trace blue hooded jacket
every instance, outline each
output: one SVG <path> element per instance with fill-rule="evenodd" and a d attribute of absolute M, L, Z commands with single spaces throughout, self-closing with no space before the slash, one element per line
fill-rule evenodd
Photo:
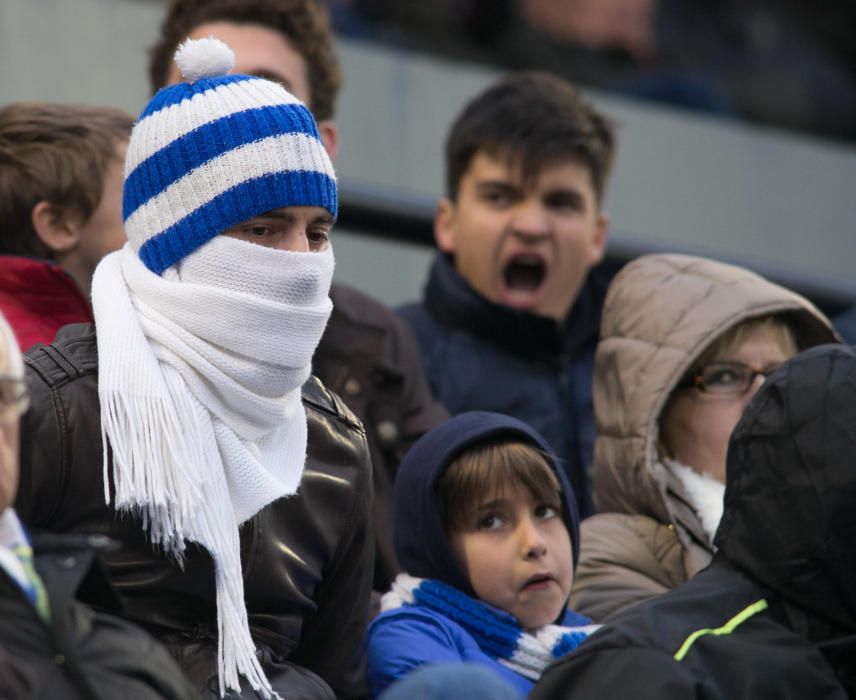
<path fill-rule="evenodd" d="M 562 518 L 568 530 L 573 549 L 573 565 L 576 566 L 579 548 L 579 520 L 575 496 L 562 469 L 558 467 L 554 454 L 544 439 L 528 425 L 512 417 L 490 412 L 467 412 L 458 415 L 428 432 L 413 445 L 401 463 L 396 479 L 393 508 L 395 549 L 402 570 L 415 577 L 438 580 L 476 598 L 465 572 L 458 564 L 450 547 L 440 514 L 437 497 L 437 484 L 452 461 L 469 448 L 489 441 L 518 440 L 532 445 L 548 455 L 548 463 L 559 481 L 562 491 Z M 373 693 L 378 694 L 388 685 L 421 665 L 440 662 L 475 662 L 491 668 L 525 695 L 532 686 L 532 682 L 501 664 L 481 650 L 473 637 L 454 621 L 436 612 L 417 606 L 404 606 L 381 614 L 369 627 L 369 680 Z M 589 619 L 566 610 L 556 623 L 570 626 L 587 624 Z"/>

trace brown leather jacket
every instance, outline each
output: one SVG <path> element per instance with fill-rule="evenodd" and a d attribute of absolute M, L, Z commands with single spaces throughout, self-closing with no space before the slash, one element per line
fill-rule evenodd
<path fill-rule="evenodd" d="M 382 593 L 387 591 L 399 570 L 392 541 L 391 526 L 392 488 L 400 461 L 407 449 L 428 430 L 448 418 L 448 413 L 432 396 L 424 375 L 417 342 L 408 324 L 390 309 L 361 292 L 347 285 L 333 284 L 330 295 L 334 305 L 330 320 L 313 358 L 313 371 L 330 390 L 336 393 L 364 424 L 373 466 L 375 539 L 376 543 L 374 589 Z"/>
<path fill-rule="evenodd" d="M 371 467 L 364 433 L 358 419 L 314 377 L 302 389 L 308 424 L 308 456 L 299 494 L 273 502 L 240 528 L 245 595 L 251 631 L 264 668 L 275 688 L 289 698 L 357 697 L 365 694 L 363 639 L 372 580 L 373 554 Z M 33 403 L 22 424 L 21 484 L 15 509 L 29 528 L 108 535 L 122 543 L 121 551 L 105 556 L 115 584 L 123 598 L 128 616 L 166 644 L 201 694 L 216 692 L 217 662 L 216 598 L 211 557 L 203 548 L 190 544 L 182 569 L 148 544 L 140 520 L 105 505 L 97 376 L 96 336 L 91 324 L 64 327 L 52 346 L 35 346 L 25 359 Z"/>
<path fill-rule="evenodd" d="M 827 318 L 802 297 L 744 269 L 711 260 L 681 255 L 646 255 L 628 264 L 611 282 L 603 312 L 600 341 L 596 353 L 593 393 L 597 430 L 593 469 L 594 500 L 599 513 L 581 524 L 581 551 L 570 602 L 572 608 L 598 621 L 633 604 L 660 594 L 686 581 L 709 563 L 715 550 L 681 481 L 657 458 L 659 418 L 674 388 L 708 346 L 722 333 L 747 320 L 774 314 L 786 314 L 793 320 L 800 348 L 837 340 Z"/>

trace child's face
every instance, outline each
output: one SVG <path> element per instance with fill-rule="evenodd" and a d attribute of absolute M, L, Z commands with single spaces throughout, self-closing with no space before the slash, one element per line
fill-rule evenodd
<path fill-rule="evenodd" d="M 515 616 L 524 629 L 531 630 L 555 621 L 566 604 L 573 579 L 571 542 L 558 501 L 547 503 L 536 500 L 527 489 L 518 488 L 487 499 L 481 503 L 464 531 L 451 535 L 450 544 L 478 598 Z"/>

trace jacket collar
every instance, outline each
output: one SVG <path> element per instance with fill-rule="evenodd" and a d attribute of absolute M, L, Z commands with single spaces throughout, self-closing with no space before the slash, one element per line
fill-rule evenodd
<path fill-rule="evenodd" d="M 92 317 L 90 305 L 75 281 L 63 268 L 48 260 L 10 255 L 0 255 L 0 294 L 7 293 L 14 296 L 16 307 L 31 309 L 40 314 L 46 309 L 50 309 L 53 316 L 58 316 L 64 313 L 74 313 L 88 320 Z"/>
<path fill-rule="evenodd" d="M 456 271 L 450 256 L 438 251 L 431 269 L 425 292 L 426 303 L 432 315 L 442 324 L 452 328 L 464 330 L 527 359 L 550 360 L 561 354 L 571 356 L 583 349 L 596 344 L 599 331 L 601 310 L 608 283 L 608 275 L 594 272 L 589 275 L 565 323 L 561 326 L 549 318 L 511 308 L 491 302 L 474 290 Z"/>

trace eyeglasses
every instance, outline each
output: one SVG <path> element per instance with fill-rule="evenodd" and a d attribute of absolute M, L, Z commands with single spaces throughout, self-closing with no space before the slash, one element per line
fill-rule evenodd
<path fill-rule="evenodd" d="M 760 370 L 755 369 L 741 362 L 716 362 L 698 368 L 678 385 L 678 388 L 693 387 L 702 392 L 720 396 L 741 396 L 749 391 L 757 376 L 767 377 L 781 365 L 776 365 Z"/>
<path fill-rule="evenodd" d="M 30 397 L 25 378 L 6 377 L 0 376 L 0 411 L 6 410 L 7 408 L 14 407 L 19 415 L 28 410 Z"/>

